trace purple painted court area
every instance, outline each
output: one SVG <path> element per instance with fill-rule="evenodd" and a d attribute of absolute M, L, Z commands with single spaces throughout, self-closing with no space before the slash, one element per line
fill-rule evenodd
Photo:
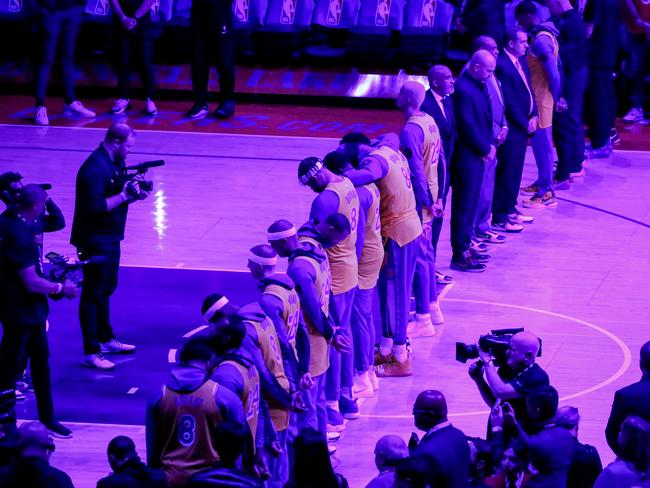
<path fill-rule="evenodd" d="M 184 340 L 182 336 L 204 324 L 200 311 L 202 301 L 208 294 L 218 292 L 226 295 L 235 304 L 243 305 L 257 299 L 256 284 L 247 272 L 199 270 L 165 268 L 121 267 L 120 272 L 120 285 L 111 302 L 112 322 L 119 340 L 137 345 L 137 353 L 108 356 L 118 366 L 112 371 L 105 372 L 86 368 L 81 365 L 83 357 L 81 334 L 77 314 L 78 300 L 51 302 L 49 322 L 50 363 L 56 416 L 63 421 L 115 424 L 144 425 L 146 402 L 157 395 L 169 372 L 169 351 L 180 347 Z M 29 393 L 28 400 L 17 405 L 18 418 L 36 419 L 34 393 Z"/>
<path fill-rule="evenodd" d="M 56 416 L 63 421 L 144 425 L 146 402 L 158 393 L 169 372 L 168 352 L 172 348 L 178 348 L 183 341 L 182 336 L 202 324 L 200 309 L 203 298 L 213 292 L 225 292 L 234 303 L 245 304 L 256 297 L 255 285 L 249 273 L 175 269 L 122 267 L 120 271 L 120 285 L 112 300 L 112 320 L 119 338 L 125 342 L 136 344 L 138 348 L 135 355 L 110 355 L 117 365 L 114 371 L 104 372 L 86 368 L 81 365 L 83 355 L 80 329 L 77 316 L 78 300 L 51 302 L 49 339 L 51 351 L 50 363 Z M 36 419 L 33 393 L 29 393 L 28 401 L 18 404 L 18 418 Z M 133 388 L 139 388 L 134 394 L 127 393 Z"/>

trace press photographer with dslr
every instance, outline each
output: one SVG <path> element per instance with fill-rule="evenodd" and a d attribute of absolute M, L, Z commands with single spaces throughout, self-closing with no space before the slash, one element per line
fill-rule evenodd
<path fill-rule="evenodd" d="M 135 131 L 124 123 L 115 123 L 108 130 L 103 142 L 83 163 L 77 174 L 74 218 L 72 226 L 71 242 L 77 249 L 79 259 L 83 260 L 102 255 L 101 261 L 83 268 L 83 285 L 80 302 L 79 313 L 85 358 L 83 364 L 89 367 L 105 370 L 113 369 L 116 364 L 104 358 L 103 353 L 130 353 L 135 351 L 135 346 L 117 341 L 110 322 L 110 297 L 117 289 L 120 258 L 120 243 L 123 239 L 129 204 L 147 197 L 149 193 L 140 187 L 140 183 L 129 177 L 125 161 L 135 142 Z"/>
<path fill-rule="evenodd" d="M 39 419 L 57 437 L 71 437 L 71 431 L 55 420 L 51 392 L 48 343 L 46 331 L 46 322 L 49 310 L 48 296 L 72 298 L 77 295 L 77 286 L 71 283 L 56 283 L 43 278 L 40 253 L 33 230 L 35 224 L 44 212 L 47 194 L 39 185 L 30 184 L 23 187 L 16 193 L 13 207 L 0 215 L 0 318 L 3 328 L 3 335 L 0 347 L 0 424 L 15 426 L 15 383 L 28 357 L 31 361 L 31 372 L 36 397 Z"/>
<path fill-rule="evenodd" d="M 539 428 L 528 416 L 526 412 L 526 397 L 536 391 L 549 385 L 549 378 L 546 372 L 535 362 L 540 350 L 540 341 L 533 333 L 522 331 L 510 336 L 504 357 L 500 358 L 500 364 L 495 364 L 495 357 L 479 345 L 478 352 L 480 359 L 469 366 L 469 374 L 476 384 L 483 399 L 490 408 L 494 407 L 496 403 L 508 402 L 512 407 L 516 418 L 527 433 L 533 433 Z"/>

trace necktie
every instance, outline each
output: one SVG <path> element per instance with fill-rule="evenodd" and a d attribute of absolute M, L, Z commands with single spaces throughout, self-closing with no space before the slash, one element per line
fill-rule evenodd
<path fill-rule="evenodd" d="M 530 103 L 529 108 L 529 114 L 532 113 L 533 107 L 533 96 L 525 74 L 521 65 L 518 59 L 515 59 L 515 66 L 526 87 L 529 94 Z"/>
<path fill-rule="evenodd" d="M 446 102 L 448 98 L 448 95 L 444 95 L 446 96 L 441 97 L 439 104 L 442 113 L 444 118 L 448 120 L 448 115 L 446 111 L 447 109 L 447 104 Z"/>

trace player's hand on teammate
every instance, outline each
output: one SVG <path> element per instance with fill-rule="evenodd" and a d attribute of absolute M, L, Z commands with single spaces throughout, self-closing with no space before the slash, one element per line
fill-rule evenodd
<path fill-rule="evenodd" d="M 309 409 L 305 402 L 301 391 L 293 392 L 292 399 L 292 403 L 291 408 L 293 412 L 305 412 Z"/>
<path fill-rule="evenodd" d="M 271 474 L 270 473 L 265 459 L 263 453 L 261 449 L 256 452 L 255 456 L 255 460 L 254 464 L 253 469 L 256 475 L 263 480 L 267 480 L 271 478 Z"/>
<path fill-rule="evenodd" d="M 273 457 L 277 457 L 276 458 L 282 454 L 283 450 L 279 441 L 278 442 L 277 440 L 272 442 L 270 446 L 269 451 Z"/>
<path fill-rule="evenodd" d="M 346 354 L 351 352 L 351 345 L 349 341 L 338 332 L 332 337 L 332 345 L 337 352 Z"/>
<path fill-rule="evenodd" d="M 308 390 L 312 388 L 315 384 L 314 380 L 309 372 L 307 372 L 300 378 L 299 387 L 302 390 Z"/>
<path fill-rule="evenodd" d="M 433 210 L 433 215 L 436 219 L 437 218 L 443 217 L 444 213 L 443 203 L 442 199 L 437 199 L 432 208 Z"/>

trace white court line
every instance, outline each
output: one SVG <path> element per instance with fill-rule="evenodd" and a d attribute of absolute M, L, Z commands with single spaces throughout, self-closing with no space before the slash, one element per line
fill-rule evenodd
<path fill-rule="evenodd" d="M 176 357 L 177 349 L 170 349 L 168 352 L 168 362 L 171 363 L 175 363 L 176 361 Z"/>
<path fill-rule="evenodd" d="M 190 331 L 182 336 L 184 338 L 188 338 L 205 329 L 209 327 L 208 325 L 202 325 Z"/>
<path fill-rule="evenodd" d="M 128 392 L 126 393 L 131 395 L 136 393 L 139 389 L 140 388 L 134 387 L 132 388 L 131 388 L 127 391 Z"/>
<path fill-rule="evenodd" d="M 326 141 L 339 141 L 341 138 L 319 137 L 295 136 L 288 135 L 248 134 L 213 132 L 187 131 L 159 130 L 160 129 L 138 129 L 139 132 L 144 132 L 170 134 L 186 134 L 234 137 L 257 137 L 268 138 L 291 139 L 299 139 L 312 140 L 316 139 Z M 105 132 L 108 128 L 84 127 L 67 127 L 49 126 L 46 130 L 82 130 L 101 131 Z M 15 124 L 0 124 L 0 127 L 14 127 L 40 129 L 42 131 L 44 127 L 40 126 Z"/>
<path fill-rule="evenodd" d="M 339 141 L 341 138 L 299 136 L 283 135 L 247 134 L 232 133 L 212 132 L 180 131 L 153 129 L 137 129 L 141 132 L 176 134 L 186 134 L 203 135 L 222 136 L 245 137 L 258 137 L 267 138 L 290 139 L 320 140 L 327 141 Z M 67 127 L 49 126 L 47 127 L 23 124 L 0 124 L 0 127 L 11 127 L 30 128 L 43 130 L 45 128 L 48 130 L 83 130 L 106 131 L 106 128 L 86 127 Z M 638 150 L 627 150 L 615 149 L 615 153 L 648 153 L 648 151 Z"/>
<path fill-rule="evenodd" d="M 445 297 L 454 285 L 455 283 L 455 281 L 452 282 L 446 286 L 438 296 L 438 301 L 443 300 L 446 298 Z"/>
<path fill-rule="evenodd" d="M 614 342 L 621 350 L 623 354 L 623 360 L 618 370 L 613 374 L 601 382 L 593 386 L 566 396 L 560 397 L 559 401 L 564 401 L 587 395 L 604 387 L 612 383 L 622 376 L 630 367 L 632 359 L 632 355 L 630 350 L 623 340 L 611 332 L 601 327 L 589 322 L 563 314 L 535 308 L 531 307 L 488 301 L 464 299 L 455 299 L 451 298 L 445 300 L 451 302 L 468 303 L 504 307 L 539 313 L 573 322 L 590 328 L 604 335 Z M 413 415 L 396 415 L 369 414 L 360 416 L 368 418 L 389 419 L 411 419 Z M 489 414 L 490 410 L 475 411 L 455 413 L 450 413 L 449 417 L 459 417 L 477 415 L 485 415 Z"/>

